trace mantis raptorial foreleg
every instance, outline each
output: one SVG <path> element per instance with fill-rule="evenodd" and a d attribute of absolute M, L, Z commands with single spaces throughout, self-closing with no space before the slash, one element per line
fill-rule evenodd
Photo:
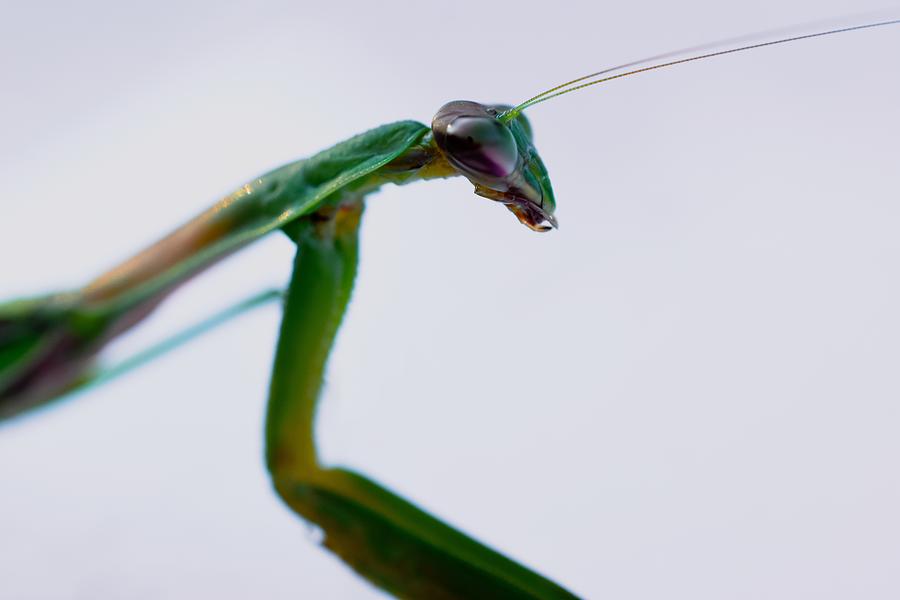
<path fill-rule="evenodd" d="M 357 266 L 358 228 L 362 210 L 362 202 L 352 202 L 300 222 L 288 232 L 298 245 L 293 274 L 287 294 L 271 385 L 266 428 L 266 459 L 276 491 L 291 509 L 323 529 L 323 543 L 354 569 L 380 587 L 403 597 L 430 598 L 573 598 L 569 592 L 459 532 L 372 481 L 347 469 L 327 468 L 320 463 L 314 442 L 314 419 L 327 357 L 352 291 Z"/>

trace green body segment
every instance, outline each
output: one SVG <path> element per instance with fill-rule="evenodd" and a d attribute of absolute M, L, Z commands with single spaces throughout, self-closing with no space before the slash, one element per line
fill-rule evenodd
<path fill-rule="evenodd" d="M 290 163 L 249 182 L 160 241 L 91 282 L 81 290 L 0 305 L 0 420 L 53 400 L 90 378 L 93 357 L 112 339 L 139 322 L 181 283 L 247 244 L 329 204 L 336 204 L 348 193 L 365 194 L 390 181 L 401 183 L 415 179 L 417 171 L 402 165 L 398 169 L 386 168 L 391 162 L 414 151 L 429 131 L 425 125 L 414 121 L 400 121 L 359 134 L 309 158 Z"/>
<path fill-rule="evenodd" d="M 340 556 L 348 565 L 378 586 L 403 598 L 574 598 L 568 591 L 452 528 L 363 476 L 344 469 L 323 467 L 317 457 L 314 435 L 314 419 L 327 358 L 352 290 L 356 270 L 358 250 L 357 229 L 362 208 L 359 202 L 341 207 L 325 220 L 299 222 L 291 231 L 298 245 L 293 274 L 287 296 L 271 384 L 266 427 L 266 455 L 274 486 L 285 502 L 297 513 L 321 527 L 324 533 L 324 545 Z"/>
<path fill-rule="evenodd" d="M 425 125 L 414 121 L 402 121 L 379 127 L 349 139 L 311 157 L 285 165 L 247 183 L 206 211 L 153 246 L 89 284 L 82 294 L 83 301 L 93 306 L 115 303 L 121 308 L 128 309 L 170 289 L 204 268 L 243 246 L 305 215 L 311 214 L 325 204 L 339 202 L 344 194 L 373 191 L 389 180 L 380 170 L 422 139 L 429 130 Z"/>

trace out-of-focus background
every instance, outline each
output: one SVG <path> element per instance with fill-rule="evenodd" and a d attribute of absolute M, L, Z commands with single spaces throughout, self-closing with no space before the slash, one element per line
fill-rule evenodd
<path fill-rule="evenodd" d="M 357 292 L 331 362 L 319 427 L 319 440 L 329 461 L 359 469 L 477 537 L 589 598 L 896 598 L 900 593 L 900 283 L 900 27 L 866 31 L 726 57 L 623 80 L 533 108 L 529 115 L 558 196 L 560 231 L 535 235 L 458 179 L 386 189 L 368 202 Z M 379 124 L 408 117 L 428 122 L 438 107 L 452 98 L 515 103 L 551 85 L 603 67 L 682 47 L 797 23 L 854 24 L 846 15 L 889 7 L 877 2 L 770 0 L 741 4 L 687 0 L 617 3 L 249 3 L 237 8 L 210 1 L 136 7 L 119 2 L 23 3 L 4 6 L 0 23 L 0 298 L 77 286 L 197 212 L 244 180 Z M 264 401 L 279 315 L 274 306 L 229 325 L 134 374 L 51 410 L 0 426 L 0 598 L 363 598 L 379 595 L 315 543 L 315 535 L 281 505 L 269 486 L 261 459 Z M 109 355 L 118 358 L 254 291 L 286 282 L 292 251 L 287 240 L 275 234 L 196 280 Z"/>

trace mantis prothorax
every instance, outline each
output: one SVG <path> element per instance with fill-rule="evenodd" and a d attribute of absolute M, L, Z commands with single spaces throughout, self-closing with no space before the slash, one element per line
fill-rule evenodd
<path fill-rule="evenodd" d="M 338 144 L 308 159 L 293 162 L 251 181 L 152 246 L 78 290 L 10 303 L 0 307 L 0 418 L 10 418 L 108 376 L 93 369 L 93 361 L 108 342 L 137 324 L 183 283 L 206 268 L 274 230 L 281 229 L 297 246 L 292 278 L 284 297 L 284 313 L 271 382 L 266 430 L 266 460 L 275 489 L 290 509 L 323 529 L 323 544 L 375 585 L 403 597 L 573 597 L 565 589 L 462 534 L 354 471 L 322 466 L 313 440 L 314 419 L 327 357 L 351 294 L 356 271 L 359 227 L 365 196 L 387 183 L 399 184 L 462 175 L 474 185 L 475 193 L 504 205 L 528 228 L 543 232 L 557 226 L 554 196 L 548 173 L 532 142 L 531 128 L 522 110 L 566 93 L 634 74 L 721 55 L 821 36 L 900 23 L 893 20 L 781 39 L 655 63 L 668 55 L 600 71 L 552 88 L 514 107 L 455 101 L 440 107 L 429 127 L 411 120 L 381 126 Z M 282 295 L 268 293 L 238 308 L 243 309 Z"/>

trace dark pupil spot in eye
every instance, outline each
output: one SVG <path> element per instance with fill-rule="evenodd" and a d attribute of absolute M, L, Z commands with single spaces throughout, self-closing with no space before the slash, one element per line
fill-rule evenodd
<path fill-rule="evenodd" d="M 504 125 L 492 118 L 482 117 L 457 117 L 447 129 L 447 151 L 461 164 L 477 172 L 495 177 L 505 177 L 513 172 L 519 159 L 516 143 L 512 135 Z"/>

